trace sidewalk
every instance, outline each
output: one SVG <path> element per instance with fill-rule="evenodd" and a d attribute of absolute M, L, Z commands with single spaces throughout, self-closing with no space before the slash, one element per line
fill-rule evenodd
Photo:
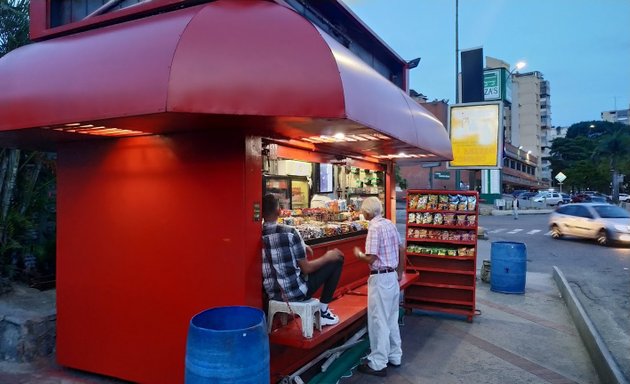
<path fill-rule="evenodd" d="M 397 369 L 389 368 L 386 383 L 489 383 L 577 383 L 588 384 L 600 382 L 590 358 L 557 288 L 550 270 L 550 274 L 526 273 L 526 294 L 504 294 L 492 292 L 489 284 L 477 280 L 477 309 L 481 312 L 471 323 L 449 316 L 429 315 L 414 311 L 414 315 L 405 317 L 405 324 L 401 329 L 403 341 L 403 366 Z M 343 379 L 340 383 L 382 383 L 383 379 L 364 375 L 355 371 L 351 377 Z M 490 258 L 490 242 L 479 240 L 478 269 L 482 264 L 482 260 Z"/>

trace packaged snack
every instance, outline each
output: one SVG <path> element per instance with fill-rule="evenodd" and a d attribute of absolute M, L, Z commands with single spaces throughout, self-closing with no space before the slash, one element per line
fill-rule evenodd
<path fill-rule="evenodd" d="M 422 224 L 432 224 L 433 222 L 433 214 L 428 212 L 424 212 L 422 216 Z"/>
<path fill-rule="evenodd" d="M 423 214 L 419 213 L 417 213 L 416 216 L 416 221 L 414 221 L 418 224 L 423 224 Z"/>
<path fill-rule="evenodd" d="M 433 224 L 438 225 L 442 225 L 443 223 L 443 214 L 439 213 L 435 213 L 433 217 Z"/>
<path fill-rule="evenodd" d="M 446 256 L 447 251 L 445 250 L 447 249 L 442 248 L 438 248 L 437 250 L 438 254 L 437 252 L 438 255 Z"/>
<path fill-rule="evenodd" d="M 415 229 L 412 228 L 408 229 L 407 234 L 407 238 L 413 238 L 414 236 L 414 230 Z"/>
<path fill-rule="evenodd" d="M 467 218 L 467 225 L 470 226 L 474 226 L 476 222 L 476 215 L 468 215 Z"/>
<path fill-rule="evenodd" d="M 449 201 L 448 210 L 452 211 L 456 211 L 457 209 L 458 202 L 459 200 L 458 195 L 449 195 Z"/>
<path fill-rule="evenodd" d="M 458 195 L 458 199 L 457 210 L 460 211 L 466 211 L 467 209 L 467 200 L 466 196 Z"/>
<path fill-rule="evenodd" d="M 409 208 L 410 209 L 416 209 L 418 203 L 419 197 L 419 195 L 410 195 Z"/>
<path fill-rule="evenodd" d="M 457 252 L 457 256 L 468 256 L 468 252 L 466 247 L 460 247 L 462 248 L 458 248 Z"/>
<path fill-rule="evenodd" d="M 433 195 L 433 194 L 428 196 L 428 203 L 427 208 L 430 209 L 437 209 L 438 207 L 438 195 Z"/>
<path fill-rule="evenodd" d="M 415 223 L 415 219 L 416 217 L 415 213 L 409 213 L 408 218 L 408 223 Z"/>
<path fill-rule="evenodd" d="M 449 196 L 447 195 L 439 195 L 438 202 L 438 209 L 441 210 L 448 210 L 449 208 Z"/>
<path fill-rule="evenodd" d="M 457 256 L 457 250 L 453 249 L 448 249 L 447 252 L 447 256 Z"/>
<path fill-rule="evenodd" d="M 444 230 L 443 232 L 442 230 L 439 238 L 442 240 L 448 240 L 450 235 L 450 231 Z"/>
<path fill-rule="evenodd" d="M 417 202 L 417 207 L 415 208 L 419 210 L 423 210 L 427 209 L 428 200 L 428 196 L 426 195 L 420 195 Z"/>
<path fill-rule="evenodd" d="M 467 201 L 467 210 L 471 211 L 475 211 L 476 207 L 476 196 L 468 196 Z"/>
<path fill-rule="evenodd" d="M 443 221 L 444 225 L 454 225 L 455 221 L 455 214 L 451 213 L 445 213 L 443 216 Z"/>
<path fill-rule="evenodd" d="M 469 233 L 467 231 L 463 231 L 461 232 L 461 236 L 460 240 L 463 241 L 469 241 Z"/>
<path fill-rule="evenodd" d="M 416 230 L 417 238 L 427 238 L 428 236 L 428 231 L 426 229 L 422 229 L 420 230 Z"/>
<path fill-rule="evenodd" d="M 428 238 L 431 239 L 438 239 L 440 235 L 440 231 L 434 230 L 428 230 Z"/>
<path fill-rule="evenodd" d="M 467 248 L 467 256 L 475 256 L 475 249 L 473 248 Z"/>
<path fill-rule="evenodd" d="M 460 215 L 456 215 L 456 225 L 461 226 L 465 226 L 466 220 L 466 215 L 458 214 Z"/>

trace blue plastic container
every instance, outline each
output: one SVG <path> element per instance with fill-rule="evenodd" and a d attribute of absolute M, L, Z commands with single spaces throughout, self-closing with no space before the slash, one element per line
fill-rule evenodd
<path fill-rule="evenodd" d="M 493 242 L 491 246 L 491 290 L 497 292 L 513 294 L 521 294 L 525 293 L 527 252 L 525 243 L 513 242 Z"/>
<path fill-rule="evenodd" d="M 185 366 L 185 384 L 211 383 L 250 384 L 270 383 L 270 364 L 269 341 L 267 333 L 264 312 L 257 308 L 242 306 L 231 306 L 208 309 L 194 316 L 190 322 L 187 340 Z"/>

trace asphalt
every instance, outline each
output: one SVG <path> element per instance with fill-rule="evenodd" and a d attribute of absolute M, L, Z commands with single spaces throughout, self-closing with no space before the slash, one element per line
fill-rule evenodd
<path fill-rule="evenodd" d="M 401 328 L 403 344 L 403 362 L 400 368 L 388 368 L 387 378 L 368 376 L 351 369 L 340 379 L 339 383 L 437 383 L 441 384 L 460 383 L 555 383 L 605 384 L 626 382 L 611 363 L 610 357 L 589 320 L 572 293 L 560 270 L 551 270 L 547 273 L 526 272 L 525 294 L 505 294 L 492 291 L 490 285 L 477 279 L 476 298 L 477 315 L 470 324 L 464 318 L 414 311 L 404 317 L 404 324 Z M 61 367 L 56 364 L 53 356 L 33 363 L 0 363 L 0 383 L 48 384 L 123 383 L 117 380 Z M 484 260 L 490 260 L 491 241 L 479 239 L 477 265 L 479 271 Z"/>

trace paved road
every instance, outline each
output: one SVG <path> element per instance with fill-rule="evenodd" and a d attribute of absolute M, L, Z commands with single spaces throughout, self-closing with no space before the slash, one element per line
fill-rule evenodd
<path fill-rule="evenodd" d="M 488 241 L 511 241 L 522 242 L 527 245 L 527 271 L 550 273 L 554 265 L 559 267 L 571 284 L 573 289 L 616 360 L 625 376 L 630 379 L 630 313 L 630 247 L 602 247 L 590 241 L 575 239 L 554 240 L 549 235 L 547 224 L 548 214 L 540 215 L 521 215 L 517 221 L 510 216 L 482 216 L 479 221 L 488 233 Z"/>

